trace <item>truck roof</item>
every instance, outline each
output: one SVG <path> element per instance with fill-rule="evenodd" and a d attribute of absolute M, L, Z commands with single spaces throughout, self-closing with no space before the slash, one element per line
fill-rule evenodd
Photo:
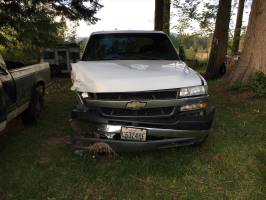
<path fill-rule="evenodd" d="M 135 33 L 140 34 L 144 33 L 143 34 L 147 33 L 145 34 L 149 33 L 147 34 L 166 34 L 162 31 L 158 31 L 148 30 L 117 30 L 113 31 L 99 31 L 91 33 L 91 35 L 106 34 L 123 34 L 130 33 L 128 34 L 133 33 L 133 34 Z"/>

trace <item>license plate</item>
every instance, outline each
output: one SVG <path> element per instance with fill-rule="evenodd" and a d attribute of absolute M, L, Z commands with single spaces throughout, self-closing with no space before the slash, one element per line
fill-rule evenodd
<path fill-rule="evenodd" d="M 136 128 L 126 127 L 122 127 L 121 134 L 121 139 L 125 140 L 140 141 L 146 141 L 147 130 L 145 129 Z"/>

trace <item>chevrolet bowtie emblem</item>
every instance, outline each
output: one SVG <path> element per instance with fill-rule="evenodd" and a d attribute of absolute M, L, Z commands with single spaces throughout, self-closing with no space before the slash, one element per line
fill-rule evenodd
<path fill-rule="evenodd" d="M 132 102 L 127 103 L 126 108 L 132 110 L 137 110 L 142 109 L 146 107 L 147 102 L 136 101 L 132 101 Z"/>

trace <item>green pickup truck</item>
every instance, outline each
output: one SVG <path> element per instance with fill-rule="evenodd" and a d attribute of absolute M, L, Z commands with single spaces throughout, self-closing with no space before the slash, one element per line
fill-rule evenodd
<path fill-rule="evenodd" d="M 45 92 L 45 88 L 50 80 L 50 71 L 48 63 L 42 63 L 34 65 L 17 68 L 14 66 L 7 66 L 2 56 L 0 54 L 0 132 L 4 130 L 8 122 L 20 115 L 22 115 L 23 122 L 27 123 L 31 123 L 35 122 L 39 117 L 43 107 L 43 100 Z"/>

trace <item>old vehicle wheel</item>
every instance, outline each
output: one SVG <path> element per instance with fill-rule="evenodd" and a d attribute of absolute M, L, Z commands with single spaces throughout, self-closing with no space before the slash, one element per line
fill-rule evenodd
<path fill-rule="evenodd" d="M 33 95 L 30 104 L 28 108 L 23 114 L 22 118 L 24 123 L 27 124 L 32 124 L 37 122 L 41 115 L 44 105 L 44 87 L 42 86 L 38 86 L 40 87 L 36 87 L 33 93 Z"/>

